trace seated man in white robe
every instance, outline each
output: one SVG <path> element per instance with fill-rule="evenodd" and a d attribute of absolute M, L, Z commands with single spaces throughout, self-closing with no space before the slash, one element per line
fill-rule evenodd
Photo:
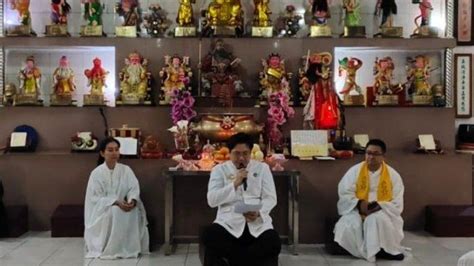
<path fill-rule="evenodd" d="M 460 266 L 474 266 L 474 251 L 471 251 L 461 256 L 458 261 L 457 265 Z"/>
<path fill-rule="evenodd" d="M 123 258 L 135 258 L 142 254 L 149 254 L 149 237 L 147 227 L 146 213 L 140 197 L 140 190 L 138 181 L 130 167 L 118 163 L 120 143 L 116 139 L 109 137 L 100 143 L 100 153 L 99 166 L 93 170 L 90 176 L 87 188 L 85 202 L 85 229 L 84 236 L 86 247 L 86 258 L 114 259 Z"/>
<path fill-rule="evenodd" d="M 252 137 L 243 133 L 238 133 L 230 138 L 227 145 L 230 150 L 230 156 L 231 160 L 217 165 L 212 170 L 208 186 L 207 198 L 209 206 L 213 208 L 218 207 L 217 217 L 213 224 L 205 230 L 201 240 L 206 248 L 204 262 L 204 266 L 278 266 L 278 258 L 281 248 L 281 241 L 277 232 L 273 229 L 272 220 L 270 213 L 276 204 L 277 200 L 273 177 L 268 165 L 259 161 L 250 160 L 253 143 Z M 247 205 L 262 205 L 259 210 L 250 210 L 244 213 L 236 211 L 238 204 L 243 203 Z"/>
<path fill-rule="evenodd" d="M 365 161 L 350 168 L 343 177 L 338 187 L 339 200 L 337 204 L 338 212 L 341 217 L 334 228 L 335 241 L 352 255 L 373 262 L 378 258 L 393 260 L 403 260 L 401 242 L 404 236 L 403 229 L 403 220 L 401 216 L 403 209 L 403 200 L 404 188 L 402 180 L 398 173 L 384 162 L 384 156 L 386 152 L 386 144 L 377 138 L 369 141 L 366 147 Z"/>

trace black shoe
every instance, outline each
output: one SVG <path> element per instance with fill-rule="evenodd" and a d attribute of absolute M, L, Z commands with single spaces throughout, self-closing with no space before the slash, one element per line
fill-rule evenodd
<path fill-rule="evenodd" d="M 229 261 L 225 258 L 221 257 L 216 259 L 216 263 L 215 266 L 230 266 L 230 265 Z"/>
<path fill-rule="evenodd" d="M 402 261 L 404 258 L 404 254 L 400 253 L 400 254 L 393 255 L 386 252 L 382 249 L 376 254 L 376 258 L 381 259 L 391 260 Z"/>

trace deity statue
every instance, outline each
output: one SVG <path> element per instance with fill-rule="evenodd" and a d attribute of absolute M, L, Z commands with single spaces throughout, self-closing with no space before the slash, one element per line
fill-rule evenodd
<path fill-rule="evenodd" d="M 310 0 L 311 10 L 312 17 L 316 25 L 327 25 L 328 19 L 331 17 L 328 0 Z"/>
<path fill-rule="evenodd" d="M 302 101 L 305 105 L 303 112 L 304 116 L 304 127 L 312 129 L 335 129 L 338 127 L 341 117 L 341 113 L 339 105 L 339 99 L 332 85 L 332 75 L 331 71 L 332 55 L 326 51 L 321 53 L 316 53 L 303 57 L 305 61 L 305 65 L 303 69 L 300 69 L 300 78 L 299 82 L 300 86 L 300 91 L 302 95 Z"/>
<path fill-rule="evenodd" d="M 93 67 L 90 69 L 86 69 L 84 73 L 85 75 L 88 79 L 88 84 L 91 88 L 91 95 L 99 95 L 103 96 L 104 92 L 104 87 L 106 87 L 106 76 L 110 73 L 103 68 L 102 67 L 102 62 L 99 58 L 95 58 L 93 61 Z"/>
<path fill-rule="evenodd" d="M 374 69 L 375 81 L 373 86 L 375 91 L 375 95 L 390 95 L 398 93 L 400 90 L 400 86 L 392 84 L 393 73 L 395 66 L 391 57 L 385 57 L 380 59 L 377 57 L 374 64 Z"/>
<path fill-rule="evenodd" d="M 171 56 L 165 56 L 165 62 L 166 66 L 161 70 L 159 74 L 162 81 L 160 103 L 161 104 L 169 104 L 173 95 L 173 91 L 178 90 L 182 91 L 184 90 L 191 91 L 190 85 L 193 74 L 191 69 L 189 65 L 189 57 L 185 56 L 181 58 L 177 55 Z"/>
<path fill-rule="evenodd" d="M 266 27 L 271 26 L 271 21 L 270 16 L 272 13 L 269 6 L 270 2 L 270 0 L 253 0 L 254 2 L 255 8 L 254 12 L 253 25 L 257 27 Z"/>
<path fill-rule="evenodd" d="M 125 61 L 125 65 L 122 69 L 119 74 L 120 84 L 120 95 L 119 97 L 124 104 L 132 104 L 147 103 L 151 104 L 151 90 L 150 86 L 151 78 L 151 73 L 147 69 L 148 64 L 148 60 L 143 58 L 138 52 L 134 52 L 129 54 Z"/>
<path fill-rule="evenodd" d="M 431 86 L 428 80 L 430 73 L 430 61 L 428 57 L 423 55 L 418 55 L 413 59 L 409 58 L 408 60 L 410 64 L 407 68 L 408 71 L 407 76 L 409 87 L 408 91 L 413 93 L 416 95 L 425 95 L 429 96 L 432 95 Z"/>
<path fill-rule="evenodd" d="M 360 13 L 360 3 L 356 0 L 343 0 L 343 8 L 345 11 L 345 16 L 344 25 L 348 27 L 353 26 L 360 26 L 360 22 L 361 18 Z"/>
<path fill-rule="evenodd" d="M 85 9 L 84 17 L 88 22 L 87 26 L 98 26 L 102 25 L 102 20 L 103 6 L 100 1 L 101 0 L 82 0 L 84 4 L 84 11 Z"/>
<path fill-rule="evenodd" d="M 69 61 L 66 56 L 62 56 L 59 61 L 59 66 L 54 70 L 53 75 L 53 91 L 55 95 L 70 95 L 74 91 L 76 87 L 74 79 L 74 73 L 73 69 L 69 65 Z"/>
<path fill-rule="evenodd" d="M 356 82 L 356 72 L 361 68 L 363 63 L 360 59 L 352 57 L 350 58 L 345 57 L 341 60 L 339 60 L 339 76 L 342 76 L 342 72 L 344 71 L 346 72 L 346 76 L 344 85 L 340 93 L 345 94 L 350 94 L 354 89 L 359 95 L 363 93 L 362 92 L 361 88 Z"/>
<path fill-rule="evenodd" d="M 36 35 L 31 27 L 32 23 L 31 18 L 31 14 L 29 9 L 30 5 L 30 0 L 9 0 L 5 2 L 8 8 L 7 8 L 5 16 L 6 16 L 5 24 L 7 36 L 25 36 Z"/>
<path fill-rule="evenodd" d="M 180 4 L 179 6 L 178 15 L 176 19 L 176 21 L 179 25 L 180 26 L 185 27 L 190 26 L 194 26 L 193 10 L 192 5 L 197 1 L 193 0 L 179 0 Z"/>
<path fill-rule="evenodd" d="M 287 5 L 285 8 L 285 12 L 286 12 L 284 16 L 280 18 L 280 21 L 279 26 L 277 26 L 280 36 L 285 36 L 290 37 L 295 36 L 300 29 L 299 21 L 302 19 L 302 16 L 296 14 L 294 5 Z"/>
<path fill-rule="evenodd" d="M 416 27 L 412 35 L 410 36 L 414 37 L 421 36 L 433 37 L 437 37 L 437 31 L 432 27 L 428 26 L 430 25 L 431 15 L 433 8 L 430 0 L 422 0 L 417 2 L 420 11 L 420 15 L 416 16 L 414 20 Z M 423 28 L 427 28 L 429 32 L 423 32 Z"/>
<path fill-rule="evenodd" d="M 15 97 L 17 93 L 17 89 L 15 85 L 13 83 L 10 83 L 6 84 L 4 89 L 2 103 L 3 106 L 12 106 L 14 105 Z"/>
<path fill-rule="evenodd" d="M 148 34 L 153 37 L 158 37 L 163 35 L 167 29 L 168 29 L 169 25 L 167 22 L 166 15 L 162 13 L 162 9 L 160 5 L 158 4 L 152 4 L 148 7 L 151 12 L 151 13 L 145 16 L 144 19 L 144 26 L 146 29 Z"/>
<path fill-rule="evenodd" d="M 116 12 L 117 12 L 119 16 L 123 17 L 124 19 L 122 26 L 136 26 L 138 31 L 139 27 L 140 18 L 139 13 L 139 5 L 138 0 L 119 0 L 121 1 L 116 4 Z"/>
<path fill-rule="evenodd" d="M 395 0 L 378 0 L 376 4 L 375 13 L 374 11 L 374 16 L 382 16 L 380 27 L 380 32 L 376 33 L 373 37 L 403 37 L 403 27 L 393 27 L 393 16 L 397 14 L 397 5 Z"/>
<path fill-rule="evenodd" d="M 268 97 L 272 94 L 280 91 L 287 95 L 290 100 L 291 98 L 291 90 L 289 82 L 291 79 L 292 73 L 286 72 L 284 60 L 280 56 L 279 54 L 275 54 L 271 53 L 267 59 L 262 59 L 263 71 L 259 73 L 260 82 L 259 80 L 260 88 L 260 104 L 267 105 Z"/>
<path fill-rule="evenodd" d="M 242 6 L 239 0 L 212 0 L 208 7 L 207 11 L 205 13 L 205 20 L 203 23 L 203 29 L 202 33 L 204 36 L 221 35 L 230 35 L 241 36 L 243 32 L 243 15 Z"/>
<path fill-rule="evenodd" d="M 201 68 L 203 75 L 202 79 L 203 87 L 205 91 L 203 96 L 209 96 L 218 97 L 218 102 L 226 106 L 232 106 L 232 99 L 237 93 L 241 96 L 246 96 L 242 86 L 242 82 L 237 72 L 237 68 L 241 60 L 237 58 L 226 48 L 222 39 L 218 39 L 215 43 L 214 48 L 207 54 L 203 60 Z"/>
<path fill-rule="evenodd" d="M 18 12 L 18 22 L 22 25 L 26 26 L 30 26 L 31 24 L 31 14 L 29 8 L 30 4 L 30 0 L 9 0 L 10 8 L 10 9 L 15 10 Z"/>
<path fill-rule="evenodd" d="M 52 0 L 51 3 L 51 10 L 52 8 L 51 19 L 53 24 L 67 25 L 67 20 L 68 20 L 67 16 L 70 12 L 71 11 L 71 7 L 67 1 L 68 0 Z"/>
<path fill-rule="evenodd" d="M 41 73 L 40 69 L 36 66 L 36 62 L 34 56 L 28 56 L 26 60 L 26 66 L 20 70 L 18 77 L 20 82 L 19 88 L 22 94 L 27 95 L 34 95 L 36 96 L 40 94 L 41 86 Z"/>

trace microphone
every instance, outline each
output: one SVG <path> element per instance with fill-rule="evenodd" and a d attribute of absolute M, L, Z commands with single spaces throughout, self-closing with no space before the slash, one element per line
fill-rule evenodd
<path fill-rule="evenodd" d="M 245 192 L 247 188 L 247 177 L 245 177 L 245 180 L 244 178 L 242 185 L 243 183 L 243 188 Z M 243 163 L 241 163 L 238 168 L 238 169 L 242 169 L 246 167 L 245 166 Z"/>

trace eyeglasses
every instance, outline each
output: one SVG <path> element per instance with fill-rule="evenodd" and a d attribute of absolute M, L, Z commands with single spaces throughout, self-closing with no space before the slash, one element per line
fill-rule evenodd
<path fill-rule="evenodd" d="M 368 156 L 375 156 L 373 157 L 377 156 L 381 156 L 385 155 L 383 153 L 375 152 L 366 151 L 365 154 Z"/>

